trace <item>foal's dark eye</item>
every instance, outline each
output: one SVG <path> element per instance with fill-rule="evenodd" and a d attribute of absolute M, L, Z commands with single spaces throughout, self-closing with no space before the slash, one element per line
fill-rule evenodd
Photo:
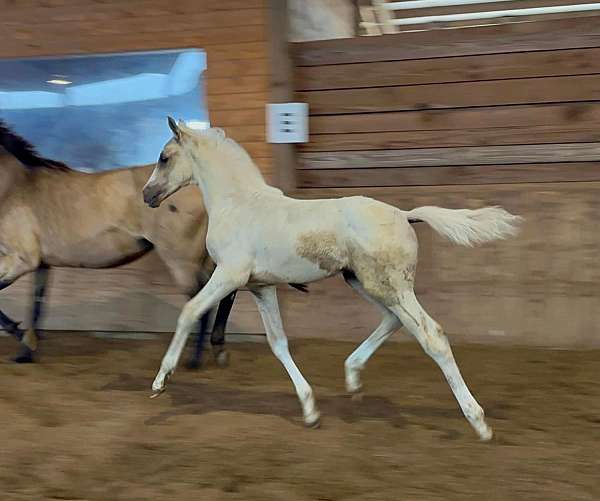
<path fill-rule="evenodd" d="M 164 153 L 161 153 L 159 160 L 162 163 L 166 163 L 168 161 L 168 157 Z"/>

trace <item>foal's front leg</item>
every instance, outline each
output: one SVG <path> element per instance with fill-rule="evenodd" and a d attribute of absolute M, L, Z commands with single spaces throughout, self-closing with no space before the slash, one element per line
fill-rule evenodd
<path fill-rule="evenodd" d="M 162 361 L 160 369 L 153 383 L 152 387 L 155 397 L 164 391 L 166 382 L 170 375 L 174 372 L 187 339 L 195 323 L 199 317 L 208 311 L 222 299 L 238 288 L 245 284 L 247 277 L 242 273 L 234 273 L 222 267 L 217 267 L 209 281 L 196 296 L 186 303 L 178 319 L 176 332 Z"/>
<path fill-rule="evenodd" d="M 299 370 L 289 352 L 287 338 L 283 329 L 276 293 L 276 286 L 267 286 L 265 287 L 251 289 L 264 324 L 269 344 L 273 352 L 283 365 L 291 378 L 302 406 L 305 424 L 309 427 L 318 427 L 320 415 L 316 407 L 312 389 Z"/>

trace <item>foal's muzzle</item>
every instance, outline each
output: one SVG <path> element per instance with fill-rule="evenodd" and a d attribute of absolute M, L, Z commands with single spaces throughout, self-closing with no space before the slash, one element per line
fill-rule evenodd
<path fill-rule="evenodd" d="M 162 190 L 157 187 L 150 186 L 143 189 L 143 195 L 144 201 L 150 208 L 155 208 L 159 207 L 162 201 Z"/>

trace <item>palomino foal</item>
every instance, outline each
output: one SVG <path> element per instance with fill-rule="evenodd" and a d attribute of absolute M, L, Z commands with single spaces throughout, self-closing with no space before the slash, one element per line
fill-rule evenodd
<path fill-rule="evenodd" d="M 317 426 L 319 416 L 312 390 L 290 355 L 279 311 L 275 283 L 308 283 L 341 273 L 352 288 L 381 309 L 383 316 L 381 324 L 347 359 L 345 365 L 347 390 L 356 393 L 361 387 L 360 372 L 371 355 L 393 332 L 404 325 L 442 370 L 464 414 L 482 440 L 489 440 L 493 433 L 484 420 L 484 413 L 464 382 L 442 329 L 419 304 L 413 290 L 417 258 L 417 239 L 410 222 L 424 221 L 439 233 L 458 244 L 467 246 L 499 239 L 515 234 L 518 218 L 499 208 L 491 207 L 474 210 L 453 210 L 434 207 L 420 207 L 407 212 L 366 197 L 314 200 L 297 200 L 266 184 L 254 163 L 244 149 L 217 128 L 196 132 L 169 118 L 169 125 L 175 135 L 164 148 L 159 162 L 144 189 L 144 199 L 150 206 L 158 206 L 168 196 L 187 184 L 199 184 L 210 221 L 206 241 L 208 252 L 217 265 L 212 277 L 200 293 L 186 304 L 179 318 L 176 331 L 153 384 L 154 397 L 164 391 L 166 382 L 175 369 L 187 337 L 196 319 L 221 299 L 240 287 L 247 286 L 255 298 L 271 348 L 292 379 L 302 407 L 306 426 Z"/>

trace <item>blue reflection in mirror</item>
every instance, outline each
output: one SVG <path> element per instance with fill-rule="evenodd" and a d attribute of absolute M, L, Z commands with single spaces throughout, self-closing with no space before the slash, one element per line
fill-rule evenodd
<path fill-rule="evenodd" d="M 42 156 L 61 161 L 76 169 L 86 171 L 110 170 L 154 163 L 165 143 L 171 136 L 166 120 L 167 115 L 184 120 L 192 127 L 205 128 L 209 123 L 205 100 L 203 73 L 207 67 L 205 51 L 193 49 L 146 52 L 135 52 L 112 54 L 0 60 L 0 117 L 14 130 L 34 145 Z"/>

